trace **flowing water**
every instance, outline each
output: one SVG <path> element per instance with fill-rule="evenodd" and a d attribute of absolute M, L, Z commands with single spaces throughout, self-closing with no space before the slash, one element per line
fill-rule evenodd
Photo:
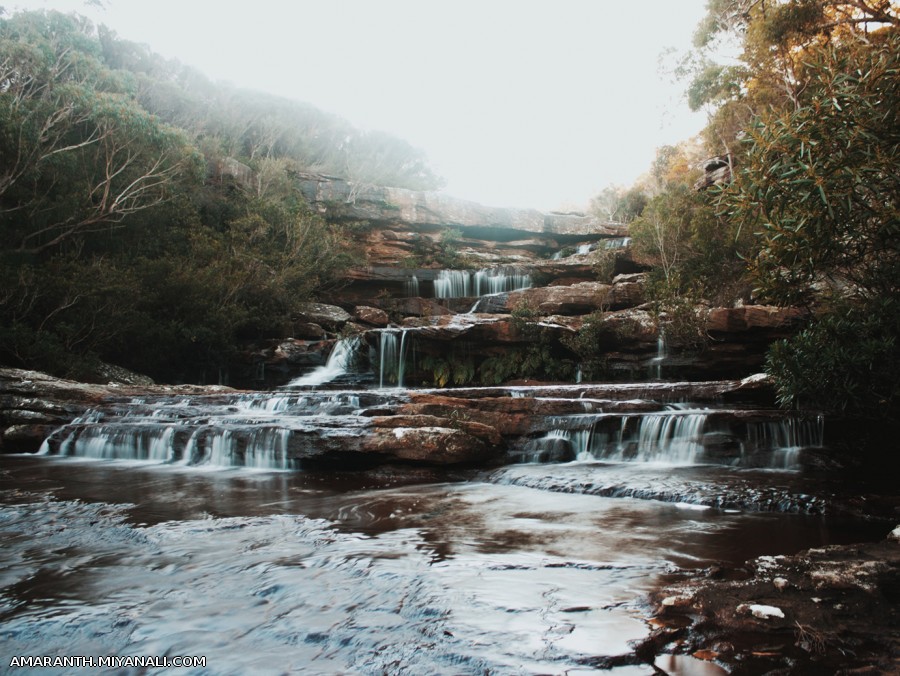
<path fill-rule="evenodd" d="M 826 544 L 880 538 L 884 527 L 829 515 L 836 487 L 784 467 L 781 450 L 821 444 L 821 424 L 816 419 L 766 418 L 765 412 L 629 401 L 631 390 L 622 390 L 619 402 L 584 397 L 597 389 L 569 388 L 567 398 L 546 401 L 580 412 L 535 421 L 535 431 L 504 467 L 484 471 L 400 468 L 326 473 L 302 468 L 304 450 L 365 434 L 369 412 L 395 407 L 409 396 L 402 388 L 329 392 L 296 390 L 268 393 L 136 399 L 85 416 L 53 434 L 39 456 L 4 456 L 0 480 L 0 642 L 5 660 L 12 655 L 185 655 L 206 657 L 206 667 L 179 673 L 542 674 L 606 673 L 621 676 L 659 673 L 718 674 L 718 666 L 663 655 L 655 666 L 636 663 L 631 646 L 649 635 L 647 594 L 679 571 Z M 471 389 L 468 396 L 535 396 L 539 389 Z M 384 355 L 403 354 L 403 333 L 385 330 Z M 563 463 L 536 456 L 559 448 L 566 452 Z M 616 406 L 647 411 L 615 413 Z M 107 673 L 146 673 L 138 668 Z"/>

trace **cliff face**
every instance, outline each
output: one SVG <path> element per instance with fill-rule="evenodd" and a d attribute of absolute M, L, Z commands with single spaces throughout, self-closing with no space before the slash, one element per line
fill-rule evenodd
<path fill-rule="evenodd" d="M 332 221 L 350 223 L 366 254 L 347 275 L 343 285 L 296 318 L 291 339 L 255 345 L 243 364 L 232 370 L 232 384 L 244 387 L 275 387 L 324 363 L 339 336 L 361 335 L 356 371 L 381 384 L 398 382 L 398 374 L 385 372 L 385 350 L 400 350 L 404 385 L 434 384 L 435 368 L 454 371 L 449 383 L 478 382 L 486 362 L 503 367 L 492 375 L 497 378 L 516 371 L 515 362 L 540 349 L 546 362 L 564 366 L 552 375 L 545 369 L 544 378 L 630 380 L 740 378 L 760 370 L 768 344 L 795 331 L 801 319 L 796 312 L 762 307 L 694 308 L 694 338 L 690 345 L 670 331 L 664 341 L 661 336 L 673 321 L 645 303 L 645 270 L 632 259 L 627 224 L 601 222 L 592 216 L 489 207 L 436 193 L 356 185 L 331 177 L 307 176 L 302 179 L 303 192 L 312 208 Z M 592 366 L 583 365 L 586 351 L 591 353 Z"/>

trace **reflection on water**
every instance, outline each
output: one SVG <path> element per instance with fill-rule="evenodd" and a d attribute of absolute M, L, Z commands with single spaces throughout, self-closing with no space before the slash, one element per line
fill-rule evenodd
<path fill-rule="evenodd" d="M 0 479 L 0 536 L 4 544 L 0 566 L 0 639 L 7 654 L 89 654 L 207 655 L 207 673 L 512 673 L 591 673 L 589 657 L 628 654 L 630 642 L 647 636 L 642 598 L 673 566 L 704 566 L 789 546 L 791 550 L 858 536 L 815 517 L 730 513 L 645 500 L 617 499 L 472 480 L 450 484 L 426 473 L 379 481 L 373 477 L 337 480 L 297 473 L 203 472 L 110 463 L 16 457 L 4 459 L 5 473 Z M 671 662 L 672 673 L 716 674 L 705 667 L 679 658 Z M 617 676 L 654 673 L 649 664 L 606 671 Z"/>

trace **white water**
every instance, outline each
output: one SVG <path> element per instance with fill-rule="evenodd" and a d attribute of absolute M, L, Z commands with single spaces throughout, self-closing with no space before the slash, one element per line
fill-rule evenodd
<path fill-rule="evenodd" d="M 532 461 L 539 457 L 541 447 L 554 448 L 560 439 L 568 442 L 575 457 L 582 461 L 602 460 L 606 461 L 687 465 L 712 462 L 718 464 L 741 465 L 747 462 L 774 469 L 795 469 L 798 465 L 800 448 L 817 447 L 823 444 L 823 421 L 795 419 L 788 417 L 776 420 L 742 423 L 738 418 L 729 424 L 726 420 L 712 418 L 717 412 L 710 410 L 699 411 L 675 407 L 672 411 L 620 416 L 604 414 L 561 417 L 552 422 L 560 427 L 548 432 L 536 445 L 539 450 L 531 452 Z M 731 450 L 711 459 L 707 446 L 714 447 L 724 444 Z"/>
<path fill-rule="evenodd" d="M 378 380 L 380 389 L 394 384 L 399 388 L 404 387 L 404 380 L 409 346 L 412 341 L 409 337 L 410 332 L 406 329 L 384 329 L 379 331 L 379 353 L 378 364 L 379 376 Z"/>
<path fill-rule="evenodd" d="M 406 283 L 406 293 L 407 297 L 417 297 L 420 295 L 419 286 L 419 280 L 415 275 L 411 275 L 413 276 L 408 277 Z"/>
<path fill-rule="evenodd" d="M 350 338 L 341 339 L 336 343 L 329 356 L 325 365 L 318 367 L 311 372 L 289 382 L 286 387 L 319 386 L 332 381 L 338 377 L 346 374 L 359 347 L 360 339 L 357 335 Z"/>
<path fill-rule="evenodd" d="M 441 270 L 434 282 L 435 298 L 463 298 L 488 295 L 498 293 L 530 288 L 532 283 L 530 274 L 507 268 L 486 268 L 474 272 L 459 270 Z"/>

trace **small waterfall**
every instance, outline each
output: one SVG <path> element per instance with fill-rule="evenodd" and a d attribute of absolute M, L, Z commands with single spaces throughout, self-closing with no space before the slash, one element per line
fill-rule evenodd
<path fill-rule="evenodd" d="M 616 249 L 628 247 L 631 243 L 631 237 L 622 237 L 620 238 L 612 238 L 604 240 L 603 244 L 605 249 Z"/>
<path fill-rule="evenodd" d="M 800 449 L 804 447 L 821 447 L 824 442 L 824 417 L 820 415 L 813 420 L 789 418 L 777 421 L 759 422 L 748 425 L 745 446 L 749 449 L 774 449 L 768 466 L 780 469 L 791 469 L 799 466 Z"/>
<path fill-rule="evenodd" d="M 469 271 L 453 270 L 441 270 L 434 282 L 434 290 L 436 298 L 462 298 L 471 296 L 471 280 Z"/>
<path fill-rule="evenodd" d="M 265 427 L 254 430 L 251 434 L 244 453 L 244 466 L 249 468 L 262 469 L 274 469 L 283 470 L 290 469 L 290 462 L 288 456 L 288 448 L 290 437 L 290 430 L 283 428 Z"/>
<path fill-rule="evenodd" d="M 379 380 L 379 387 L 383 388 L 393 383 L 398 387 L 404 387 L 407 356 L 411 340 L 407 329 L 384 329 L 379 332 L 379 354 L 378 358 Z"/>
<path fill-rule="evenodd" d="M 412 275 L 407 278 L 405 285 L 406 295 L 408 297 L 416 297 L 420 296 L 419 285 L 419 279 L 414 275 Z"/>
<path fill-rule="evenodd" d="M 350 338 L 341 339 L 336 343 L 329 356 L 325 365 L 318 367 L 311 372 L 288 383 L 285 387 L 311 386 L 316 387 L 332 381 L 338 377 L 346 374 L 351 365 L 360 345 L 360 339 L 357 335 Z"/>
<path fill-rule="evenodd" d="M 221 467 L 234 465 L 234 441 L 232 432 L 228 429 L 210 429 L 207 439 L 206 457 L 198 464 L 202 464 Z"/>
<path fill-rule="evenodd" d="M 520 272 L 520 271 L 496 268 L 494 269 L 483 269 L 476 272 L 474 276 L 474 287 L 476 295 L 481 296 L 523 289 L 531 287 L 532 282 L 530 274 Z"/>
<path fill-rule="evenodd" d="M 663 363 L 668 356 L 667 347 L 664 331 L 660 328 L 657 343 L 657 352 L 656 357 L 652 358 L 650 362 L 650 376 L 658 380 L 662 380 L 662 371 Z"/>
<path fill-rule="evenodd" d="M 109 425 L 82 427 L 76 432 L 71 432 L 60 444 L 59 455 L 111 460 L 115 459 L 164 462 L 172 460 L 175 430 L 171 427 L 136 427 Z"/>
<path fill-rule="evenodd" d="M 798 465 L 801 448 L 822 446 L 824 424 L 822 418 L 812 419 L 789 417 L 766 420 L 747 420 L 731 411 L 697 410 L 674 405 L 668 411 L 632 415 L 590 414 L 554 418 L 548 421 L 550 429 L 543 438 L 532 440 L 525 448 L 524 460 L 535 462 L 569 459 L 623 462 L 658 462 L 676 465 L 687 465 L 700 463 L 784 469 L 795 469 Z M 564 457 L 564 450 L 569 450 L 570 457 Z"/>
<path fill-rule="evenodd" d="M 593 245 L 589 244 L 585 244 L 577 246 L 577 255 L 585 255 L 589 253 L 592 249 Z"/>
<path fill-rule="evenodd" d="M 532 284 L 531 275 L 511 268 L 485 268 L 474 272 L 454 270 L 443 270 L 439 272 L 434 284 L 436 298 L 459 298 L 488 295 L 530 288 Z"/>

